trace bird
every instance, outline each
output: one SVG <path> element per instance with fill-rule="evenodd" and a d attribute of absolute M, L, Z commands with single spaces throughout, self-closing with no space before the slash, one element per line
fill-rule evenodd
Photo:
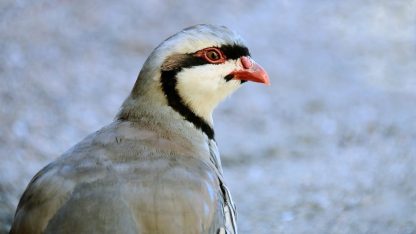
<path fill-rule="evenodd" d="M 237 233 L 236 208 L 224 179 L 222 166 L 213 128 L 212 113 L 218 104 L 247 81 L 270 85 L 270 80 L 266 71 L 253 60 L 243 40 L 238 34 L 224 26 L 200 24 L 186 28 L 166 39 L 154 49 L 144 63 L 130 94 L 123 103 L 113 122 L 88 136 L 42 169 L 33 177 L 20 199 L 14 218 L 10 233 L 137 233 L 154 234 L 177 233 Z"/>

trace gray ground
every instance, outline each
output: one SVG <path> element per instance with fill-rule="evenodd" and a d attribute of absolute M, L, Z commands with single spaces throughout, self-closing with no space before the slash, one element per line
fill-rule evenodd
<path fill-rule="evenodd" d="M 213 1 L 197 4 L 193 1 L 56 1 L 2 0 L 0 4 L 0 153 L 0 232 L 4 231 L 11 218 L 20 195 L 33 174 L 43 166 L 89 133 L 110 122 L 130 90 L 143 61 L 154 47 L 166 37 L 185 27 L 198 23 L 213 23 L 226 25 L 242 34 L 251 49 L 254 58 L 267 69 L 272 81 L 271 88 L 255 84 L 247 84 L 220 107 L 215 114 L 216 129 L 225 167 L 226 175 L 238 207 L 239 214 L 238 221 L 241 233 L 416 233 L 416 76 L 416 1 L 364 1 L 360 0 L 340 1 L 284 1 Z"/>

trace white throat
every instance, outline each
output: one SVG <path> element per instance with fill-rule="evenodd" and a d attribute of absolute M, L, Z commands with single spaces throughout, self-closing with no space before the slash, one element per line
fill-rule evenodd
<path fill-rule="evenodd" d="M 240 81 L 234 80 L 227 81 L 223 78 L 236 68 L 236 61 L 229 61 L 220 65 L 208 64 L 184 69 L 176 75 L 177 83 L 176 89 L 186 105 L 191 108 L 193 112 L 205 120 L 212 126 L 213 124 L 212 113 L 216 106 L 223 100 L 240 86 Z"/>

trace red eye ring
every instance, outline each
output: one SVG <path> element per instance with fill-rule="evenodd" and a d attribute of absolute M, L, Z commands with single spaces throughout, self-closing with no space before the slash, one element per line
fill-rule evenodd
<path fill-rule="evenodd" d="M 219 64 L 225 62 L 225 57 L 220 49 L 213 47 L 209 47 L 211 48 L 206 48 L 197 52 L 196 51 L 196 56 L 200 57 L 204 59 L 210 63 L 215 64 Z"/>

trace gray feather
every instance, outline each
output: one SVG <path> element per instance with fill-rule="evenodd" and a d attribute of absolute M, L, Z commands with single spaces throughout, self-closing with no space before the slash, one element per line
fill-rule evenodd
<path fill-rule="evenodd" d="M 185 137 L 160 127 L 156 129 L 147 122 L 116 122 L 111 125 L 88 137 L 68 152 L 39 172 L 31 182 L 21 200 L 11 233 L 38 233 L 121 233 L 182 233 L 186 230 L 190 233 L 209 233 L 225 226 L 222 205 L 228 202 L 223 196 L 220 184 L 219 172 L 211 161 L 209 149 L 203 144 L 207 139 L 201 134 L 191 142 Z"/>
<path fill-rule="evenodd" d="M 195 127 L 169 106 L 158 82 L 162 60 L 166 69 L 170 69 L 178 64 L 175 58 L 180 60 L 181 56 L 167 56 L 170 47 L 163 44 L 150 55 L 142 70 L 131 94 L 124 103 L 116 121 L 89 136 L 37 173 L 28 186 L 19 203 L 10 233 L 147 233 L 151 234 L 174 233 L 236 233 L 235 208 L 223 178 L 221 164 L 216 143 Z M 202 33 L 214 37 L 210 30 L 216 29 L 221 31 L 226 39 L 233 38 L 233 34 L 222 27 L 206 26 L 197 26 L 194 33 L 190 28 L 186 33 L 194 37 Z M 168 45 L 173 40 L 178 44 L 178 35 L 167 40 Z M 161 57 L 168 57 L 165 61 Z"/>

